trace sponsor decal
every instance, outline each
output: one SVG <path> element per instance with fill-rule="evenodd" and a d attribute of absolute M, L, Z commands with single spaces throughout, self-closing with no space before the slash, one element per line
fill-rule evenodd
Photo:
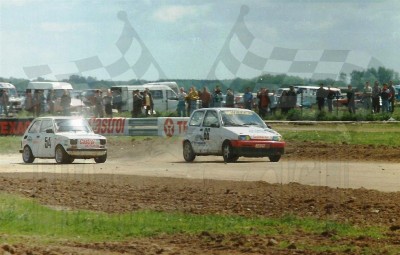
<path fill-rule="evenodd" d="M 0 119 L 0 134 L 1 136 L 12 135 L 23 135 L 25 131 L 31 123 L 32 119 Z"/>
<path fill-rule="evenodd" d="M 119 134 L 121 135 L 125 134 L 125 118 L 93 118 L 89 120 L 89 124 L 90 124 L 94 132 L 98 134 L 113 134 L 115 135 Z"/>

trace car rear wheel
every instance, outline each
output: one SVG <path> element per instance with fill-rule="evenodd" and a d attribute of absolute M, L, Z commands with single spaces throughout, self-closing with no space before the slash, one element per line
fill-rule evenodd
<path fill-rule="evenodd" d="M 55 159 L 58 164 L 65 164 L 72 163 L 71 157 L 65 152 L 64 148 L 60 145 L 59 144 L 56 148 L 55 153 Z"/>
<path fill-rule="evenodd" d="M 195 158 L 196 156 L 194 152 L 190 142 L 189 141 L 185 141 L 183 145 L 183 156 L 186 162 L 192 162 Z"/>
<path fill-rule="evenodd" d="M 27 163 L 33 163 L 33 162 L 35 159 L 29 146 L 25 146 L 23 150 L 22 157 L 24 162 Z"/>
<path fill-rule="evenodd" d="M 233 150 L 231 145 L 228 141 L 223 144 L 222 153 L 223 151 L 223 158 L 225 162 L 235 162 L 237 161 L 239 157 L 233 153 Z"/>
<path fill-rule="evenodd" d="M 280 160 L 281 156 L 282 155 L 272 155 L 274 156 L 269 156 L 270 161 L 273 162 L 278 162 Z"/>
<path fill-rule="evenodd" d="M 97 163 L 105 163 L 107 158 L 107 152 L 105 155 L 98 157 L 94 158 L 94 161 Z"/>

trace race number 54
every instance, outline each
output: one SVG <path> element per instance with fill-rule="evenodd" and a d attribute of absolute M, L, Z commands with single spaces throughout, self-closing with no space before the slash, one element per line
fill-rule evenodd
<path fill-rule="evenodd" d="M 45 148 L 51 148 L 51 137 L 45 137 Z"/>
<path fill-rule="evenodd" d="M 208 140 L 211 138 L 209 136 L 210 128 L 205 128 L 204 131 L 204 140 Z"/>

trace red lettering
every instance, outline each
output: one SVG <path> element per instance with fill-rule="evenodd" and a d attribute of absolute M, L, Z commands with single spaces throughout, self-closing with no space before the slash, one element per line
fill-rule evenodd
<path fill-rule="evenodd" d="M 8 128 L 7 130 L 8 124 L 8 123 L 4 121 L 5 122 L 0 122 L 1 127 L 0 128 L 1 132 L 0 130 L 0 134 L 5 135 L 9 134 L 8 133 Z"/>
<path fill-rule="evenodd" d="M 105 119 L 101 119 L 100 122 L 101 120 L 101 124 L 100 133 L 102 134 L 106 133 L 108 121 Z"/>
<path fill-rule="evenodd" d="M 186 123 L 187 125 L 187 121 L 177 121 L 177 123 L 179 127 L 179 133 L 187 132 L 186 131 L 187 127 Z"/>
<path fill-rule="evenodd" d="M 108 123 L 108 128 L 107 133 L 112 134 L 114 129 L 114 122 L 116 122 L 112 119 L 106 119 L 106 120 Z"/>
<path fill-rule="evenodd" d="M 16 130 L 16 128 L 17 122 L 9 121 L 11 122 L 8 122 L 9 127 L 8 130 L 8 134 L 15 134 Z"/>

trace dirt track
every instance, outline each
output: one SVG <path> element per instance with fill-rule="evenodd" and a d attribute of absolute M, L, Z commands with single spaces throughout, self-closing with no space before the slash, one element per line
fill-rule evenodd
<path fill-rule="evenodd" d="M 108 212 L 128 212 L 145 209 L 161 211 L 178 211 L 197 214 L 214 214 L 274 217 L 290 214 L 321 219 L 329 219 L 361 225 L 380 225 L 387 229 L 388 242 L 380 242 L 363 237 L 340 239 L 331 238 L 335 233 L 324 233 L 308 234 L 299 232 L 293 235 L 262 236 L 258 235 L 244 236 L 234 234 L 220 235 L 206 232 L 195 235 L 185 235 L 181 234 L 174 236 L 163 235 L 151 238 L 135 239 L 120 243 L 107 242 L 90 244 L 74 243 L 66 243 L 43 247 L 29 244 L 29 239 L 23 244 L 2 246 L 2 250 L 7 250 L 12 254 L 321 254 L 307 249 L 311 244 L 328 245 L 332 243 L 352 246 L 356 249 L 341 252 L 345 254 L 362 254 L 365 247 L 375 247 L 383 254 L 387 245 L 399 245 L 400 235 L 396 230 L 400 225 L 398 214 L 400 210 L 400 197 L 398 193 L 386 193 L 363 189 L 338 189 L 323 187 L 306 186 L 293 183 L 285 185 L 262 182 L 244 182 L 222 181 L 201 179 L 197 180 L 137 176 L 103 175 L 64 175 L 51 173 L 38 175 L 25 173 L 12 174 L 2 173 L 0 177 L 0 186 L 2 191 L 14 193 L 35 199 L 46 205 L 75 209 L 84 209 Z M 332 146 L 323 144 L 289 143 L 284 160 L 316 160 L 320 161 L 341 160 L 376 162 L 400 162 L 399 148 L 339 145 Z M 159 139 L 138 142 L 134 140 L 121 144 L 110 144 L 110 159 L 132 164 L 145 158 L 168 156 L 180 146 L 176 141 L 165 142 Z M 333 252 L 323 254 L 342 254 Z"/>

